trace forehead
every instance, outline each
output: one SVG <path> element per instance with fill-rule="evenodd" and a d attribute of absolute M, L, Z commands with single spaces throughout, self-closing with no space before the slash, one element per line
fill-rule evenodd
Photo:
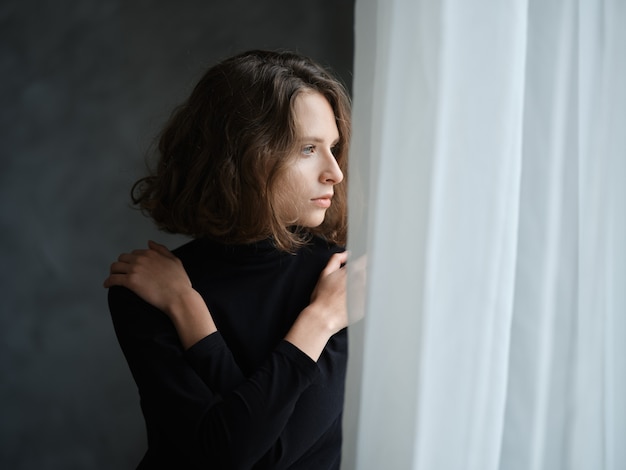
<path fill-rule="evenodd" d="M 321 93 L 313 91 L 300 93 L 296 98 L 294 104 L 294 119 L 299 137 L 303 137 L 312 138 L 325 141 L 327 140 L 332 141 L 338 139 L 339 135 L 334 112 L 329 102 Z"/>

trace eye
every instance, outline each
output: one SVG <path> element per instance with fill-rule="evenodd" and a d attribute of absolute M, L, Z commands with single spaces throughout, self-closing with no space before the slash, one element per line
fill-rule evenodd
<path fill-rule="evenodd" d="M 306 156 L 309 156 L 314 154 L 315 150 L 315 146 L 313 145 L 308 145 L 302 148 L 302 154 Z"/>
<path fill-rule="evenodd" d="M 340 151 L 340 146 L 338 145 L 334 145 L 336 146 L 331 147 L 331 152 L 333 155 L 333 156 L 337 157 Z"/>

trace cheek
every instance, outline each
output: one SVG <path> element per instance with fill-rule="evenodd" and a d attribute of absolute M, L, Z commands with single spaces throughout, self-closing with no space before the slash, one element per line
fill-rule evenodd
<path fill-rule="evenodd" d="M 284 187 L 284 192 L 294 198 L 306 193 L 306 189 L 307 181 L 305 177 L 305 173 L 302 168 L 302 165 L 293 165 L 286 173 L 282 183 Z"/>
<path fill-rule="evenodd" d="M 276 182 L 273 201 L 275 210 L 279 218 L 286 222 L 293 222 L 298 216 L 301 200 L 302 188 L 299 184 L 299 180 L 297 176 L 293 171 L 289 171 L 281 178 Z"/>

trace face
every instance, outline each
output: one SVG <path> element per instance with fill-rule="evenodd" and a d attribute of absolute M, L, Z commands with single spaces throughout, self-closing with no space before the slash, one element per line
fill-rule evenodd
<path fill-rule="evenodd" d="M 278 207 L 284 220 L 289 221 L 289 225 L 298 225 L 304 227 L 316 227 L 322 223 L 327 209 L 331 206 L 334 186 L 343 180 L 343 175 L 338 165 L 333 152 L 339 140 L 339 134 L 332 107 L 324 96 L 317 92 L 303 92 L 296 97 L 294 104 L 294 117 L 296 126 L 297 142 L 296 155 L 292 156 L 290 165 L 277 184 L 280 203 Z"/>

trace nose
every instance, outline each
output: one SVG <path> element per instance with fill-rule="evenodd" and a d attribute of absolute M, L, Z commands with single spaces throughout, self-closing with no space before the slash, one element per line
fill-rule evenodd
<path fill-rule="evenodd" d="M 328 150 L 324 158 L 324 167 L 321 173 L 320 177 L 320 181 L 325 184 L 330 184 L 334 185 L 339 183 L 343 180 L 344 176 L 332 151 Z"/>

